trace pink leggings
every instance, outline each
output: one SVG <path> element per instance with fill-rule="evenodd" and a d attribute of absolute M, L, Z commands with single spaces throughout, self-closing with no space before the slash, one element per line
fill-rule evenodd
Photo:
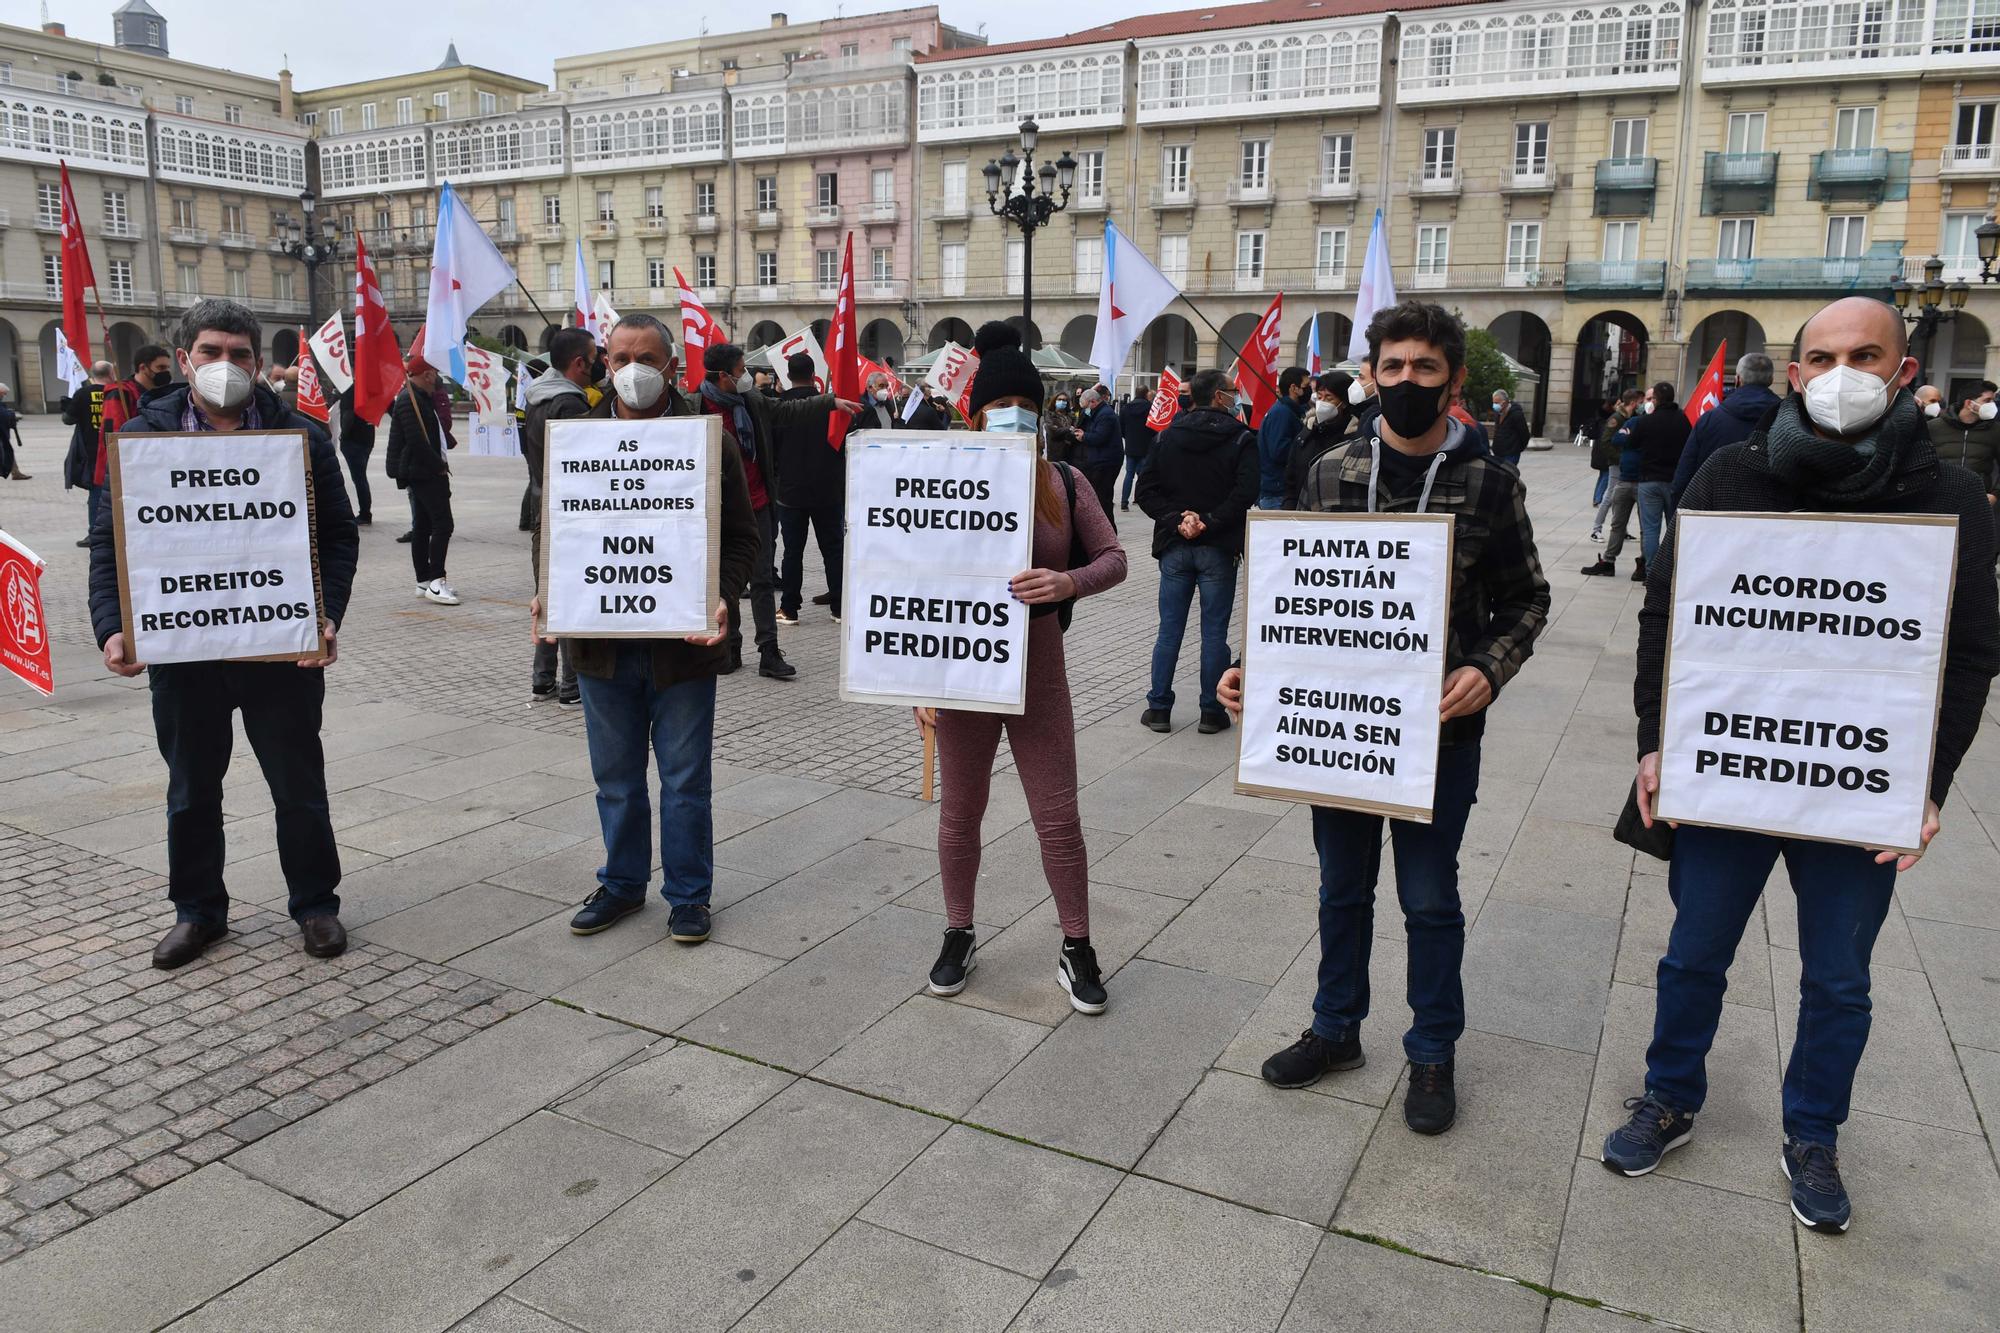
<path fill-rule="evenodd" d="M 948 926 L 967 929 L 973 925 L 976 882 L 981 858 L 981 825 L 989 797 L 991 773 L 1002 728 L 1006 731 L 1040 844 L 1044 868 L 1065 937 L 1089 935 L 1087 858 L 1078 808 L 1074 721 L 1058 623 L 1050 616 L 1037 619 L 1030 626 L 1025 714 L 1018 716 L 946 710 L 937 713 L 937 735 L 943 787 L 938 843 Z"/>

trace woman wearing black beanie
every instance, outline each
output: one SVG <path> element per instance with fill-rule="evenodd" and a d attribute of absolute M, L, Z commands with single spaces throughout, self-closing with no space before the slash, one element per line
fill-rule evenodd
<path fill-rule="evenodd" d="M 938 841 L 948 929 L 928 986 L 932 995 L 957 995 L 975 966 L 974 893 L 982 852 L 981 829 L 999 737 L 1005 728 L 1041 848 L 1042 859 L 1064 933 L 1056 978 L 1079 1013 L 1102 1014 L 1108 1001 L 1089 936 L 1086 853 L 1078 807 L 1075 731 L 1064 653 L 1062 608 L 1068 603 L 1122 583 L 1127 564 L 1112 523 L 1084 478 L 1042 458 L 1035 483 L 1033 557 L 1036 566 L 1012 578 L 1013 596 L 1030 607 L 1024 713 L 1018 716 L 953 710 L 918 710 L 920 724 L 935 725 L 943 782 Z M 970 391 L 973 430 L 1030 432 L 1039 438 L 1044 386 L 1014 327 L 996 321 L 980 328 L 973 343 L 980 360 Z"/>

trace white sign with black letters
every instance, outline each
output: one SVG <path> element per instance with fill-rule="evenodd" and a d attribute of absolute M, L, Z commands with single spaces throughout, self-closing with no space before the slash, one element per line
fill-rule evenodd
<path fill-rule="evenodd" d="M 239 432 L 113 436 L 108 457 L 127 661 L 159 664 L 238 659 L 316 657 L 322 652 L 307 441 L 302 431 Z"/>
<path fill-rule="evenodd" d="M 1251 513 L 1246 531 L 1247 589 L 1244 697 L 1236 791 L 1429 823 L 1434 801 L 1454 529 L 1451 515 L 1291 514 Z"/>
<path fill-rule="evenodd" d="M 1024 711 L 1029 609 L 1008 590 L 1011 577 L 1032 567 L 1035 468 L 1039 465 L 1031 438 L 959 432 L 861 431 L 847 437 L 842 699 L 1018 714 Z"/>
<path fill-rule="evenodd" d="M 554 637 L 672 637 L 712 632 L 719 573 L 720 419 L 709 415 L 632 420 L 575 418 L 548 422 L 542 546 L 545 632 Z"/>
<path fill-rule="evenodd" d="M 1929 785 L 1956 552 L 1956 520 L 1947 516 L 1680 513 L 1676 519 L 1672 615 L 1661 724 L 1661 773 L 1655 815 L 1668 820 L 1899 851 L 1917 851 Z"/>

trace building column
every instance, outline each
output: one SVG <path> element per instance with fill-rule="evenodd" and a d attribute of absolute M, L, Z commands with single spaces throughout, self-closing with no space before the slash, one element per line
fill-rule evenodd
<path fill-rule="evenodd" d="M 1687 347 L 1685 338 L 1651 340 L 1647 345 L 1643 359 L 1642 383 L 1644 388 L 1663 380 L 1674 385 L 1677 397 L 1683 397 L 1692 390 L 1692 380 L 1683 384 L 1683 368 Z"/>
<path fill-rule="evenodd" d="M 1570 424 L 1572 418 L 1576 343 L 1552 341 L 1547 374 L 1546 414 L 1544 424 L 1544 436 L 1560 444 L 1573 436 Z"/>

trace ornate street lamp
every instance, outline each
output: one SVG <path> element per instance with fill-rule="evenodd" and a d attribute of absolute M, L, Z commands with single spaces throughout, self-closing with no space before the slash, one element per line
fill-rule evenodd
<path fill-rule="evenodd" d="M 1981 265 L 1980 280 L 1982 284 L 2000 281 L 2000 273 L 1994 270 L 1996 258 L 2000 258 L 2000 222 L 1991 215 L 1974 233 Z"/>
<path fill-rule="evenodd" d="M 1920 286 L 1900 277 L 1891 285 L 1891 295 L 1904 320 L 1913 326 L 1910 336 L 1911 346 L 1922 345 L 1926 362 L 1933 348 L 1936 330 L 1939 325 L 1952 319 L 1966 305 L 1970 289 L 1966 282 L 1958 279 L 1947 285 L 1943 280 L 1944 261 L 1936 254 L 1922 265 L 1923 281 Z M 2000 244 L 2000 227 L 1995 227 L 1993 241 Z M 1982 236 L 1981 245 L 1988 242 Z"/>
<path fill-rule="evenodd" d="M 304 223 L 296 223 L 288 218 L 281 224 L 280 252 L 304 264 L 306 270 L 309 326 L 315 329 L 319 326 L 317 276 L 318 269 L 337 260 L 341 257 L 341 242 L 336 221 L 330 215 L 319 219 L 315 228 L 317 197 L 309 187 L 298 196 Z"/>
<path fill-rule="evenodd" d="M 990 160 L 983 171 L 991 213 L 1020 227 L 1023 239 L 1023 320 L 1027 328 L 1032 328 L 1033 274 L 1033 232 L 1048 224 L 1055 214 L 1065 209 L 1075 181 L 1076 162 L 1067 150 L 1053 163 L 1044 161 L 1037 172 L 1034 164 L 1040 126 L 1030 117 L 1022 121 L 1019 130 L 1021 153 L 1018 158 L 1011 147 L 996 161 Z"/>

